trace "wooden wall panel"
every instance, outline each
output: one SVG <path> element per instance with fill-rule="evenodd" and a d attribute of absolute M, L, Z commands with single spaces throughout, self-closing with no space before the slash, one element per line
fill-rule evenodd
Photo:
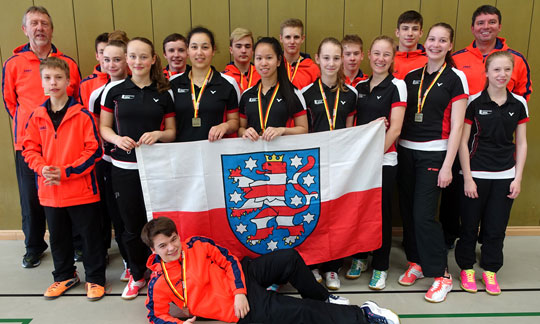
<path fill-rule="evenodd" d="M 290 18 L 297 18 L 302 20 L 304 24 L 304 28 L 307 29 L 306 22 L 306 0 L 269 0 L 268 7 L 268 17 L 269 35 L 279 39 L 280 29 L 280 25 L 283 20 Z M 302 52 L 306 52 L 305 41 L 302 48 Z"/>
<path fill-rule="evenodd" d="M 457 23 L 454 27 L 456 32 L 456 36 L 454 42 L 454 49 L 457 50 L 461 49 L 467 46 L 472 42 L 473 38 L 471 31 L 471 20 L 473 12 L 480 6 L 487 4 L 491 5 L 495 5 L 496 0 L 468 0 L 466 1 L 459 1 Z"/>
<path fill-rule="evenodd" d="M 367 56 L 368 50 L 371 43 L 374 38 L 381 34 L 382 8 L 383 4 L 383 0 L 371 1 L 369 2 L 370 6 L 366 6 L 364 2 L 353 0 L 345 0 L 344 9 L 345 9 L 344 30 L 344 35 L 351 34 L 357 34 L 362 38 L 364 45 L 364 59 L 361 65 L 361 70 L 365 73 L 370 74 L 369 62 Z"/>
<path fill-rule="evenodd" d="M 229 27 L 229 10 L 228 1 L 216 0 L 191 0 L 192 24 L 193 27 L 201 25 L 209 29 L 214 33 L 217 49 L 212 64 L 218 71 L 222 71 L 224 67 L 230 60 L 229 52 L 228 48 L 230 32 Z"/>
<path fill-rule="evenodd" d="M 455 28 L 457 19 L 458 0 L 433 1 L 431 0 L 422 0 L 420 13 L 422 14 L 423 18 L 423 24 L 424 34 L 421 39 L 421 43 L 424 43 L 428 33 L 430 27 L 435 23 L 444 22 L 449 24 Z"/>
<path fill-rule="evenodd" d="M 94 67 L 97 63 L 95 56 L 95 38 L 101 33 L 114 31 L 113 25 L 112 4 L 110 0 L 95 0 L 91 1 L 81 0 L 73 0 L 76 31 L 78 54 L 79 52 L 79 66 L 83 78 L 92 73 Z"/>
<path fill-rule="evenodd" d="M 152 10 L 152 5 L 151 0 L 112 0 L 112 4 L 114 27 L 115 30 L 122 30 L 126 32 L 129 38 L 140 37 L 145 37 L 153 41 Z"/>
<path fill-rule="evenodd" d="M 253 34 L 255 43 L 259 37 L 267 36 L 269 34 L 268 21 L 268 0 L 230 0 L 230 28 L 231 32 L 238 27 L 248 28 Z"/>
<path fill-rule="evenodd" d="M 60 51 L 69 56 L 78 62 L 77 40 L 75 32 L 75 23 L 73 11 L 73 4 L 72 0 L 35 0 L 34 3 L 39 6 L 44 6 L 49 12 L 53 20 L 54 25 L 53 42 Z"/>
<path fill-rule="evenodd" d="M 497 0 L 497 8 L 502 12 L 502 28 L 500 36 L 506 38 L 508 46 L 526 55 L 529 44 L 529 39 L 531 20 L 533 9 L 533 2 L 529 0 Z M 540 1 L 536 1 L 537 5 L 540 5 Z"/>
<path fill-rule="evenodd" d="M 310 54 L 313 59 L 320 43 L 325 37 L 336 37 L 339 41 L 343 37 L 344 15 L 344 1 L 337 1 L 330 3 L 326 0 L 311 0 L 307 2 L 306 35 L 306 52 Z M 322 24 L 320 23 L 325 21 L 330 23 Z"/>
<path fill-rule="evenodd" d="M 12 55 L 14 49 L 20 45 L 27 43 L 28 41 L 22 30 L 22 18 L 24 13 L 28 7 L 32 6 L 33 2 L 31 0 L 9 1 L 9 8 L 8 5 L 8 0 L 2 0 L 2 4 L 0 12 L 0 23 L 2 27 L 0 30 L 0 51 L 2 54 L 2 60 L 3 62 Z"/>
<path fill-rule="evenodd" d="M 152 0 L 153 26 L 155 48 L 159 55 L 163 54 L 162 42 L 165 37 L 172 33 L 179 33 L 186 36 L 191 27 L 191 5 L 190 0 Z M 162 55 L 162 66 L 167 64 Z"/>
<path fill-rule="evenodd" d="M 391 36 L 395 35 L 396 26 L 399 15 L 405 11 L 409 10 L 413 10 L 420 11 L 420 0 L 409 0 L 405 1 L 401 0 L 383 0 L 382 17 L 382 26 L 381 33 L 385 35 Z"/>

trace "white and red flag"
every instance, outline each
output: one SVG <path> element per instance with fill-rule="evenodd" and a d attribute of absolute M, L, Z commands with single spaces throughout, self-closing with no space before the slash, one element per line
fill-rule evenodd
<path fill-rule="evenodd" d="M 281 137 L 269 142 L 262 141 L 252 142 L 241 138 L 221 140 L 213 143 L 206 141 L 152 145 L 136 148 L 137 158 L 148 219 L 166 215 L 176 222 L 182 239 L 196 235 L 210 238 L 240 258 L 247 256 L 253 257 L 279 249 L 292 247 L 298 250 L 308 265 L 349 256 L 358 252 L 375 250 L 381 246 L 381 198 L 382 164 L 385 128 L 383 122 L 374 122 L 367 125 L 327 132 Z"/>

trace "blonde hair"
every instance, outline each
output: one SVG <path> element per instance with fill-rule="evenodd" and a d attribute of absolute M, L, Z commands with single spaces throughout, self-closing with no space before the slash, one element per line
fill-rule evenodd
<path fill-rule="evenodd" d="M 337 78 L 337 86 L 331 91 L 337 91 L 337 89 L 339 89 L 345 92 L 349 90 L 345 84 L 345 75 L 343 69 L 343 61 L 339 70 L 338 69 Z M 323 45 L 328 43 L 337 46 L 340 50 L 340 54 L 342 57 L 343 53 L 343 48 L 341 43 L 336 38 L 332 37 L 328 37 L 324 39 L 323 39 L 320 44 L 317 51 L 317 55 L 320 56 L 320 53 L 322 49 Z"/>
<path fill-rule="evenodd" d="M 65 74 L 67 79 L 71 78 L 70 77 L 70 70 L 69 66 L 67 62 L 57 57 L 48 57 L 40 62 L 39 68 L 40 74 L 41 74 L 43 70 L 47 68 L 52 69 L 58 69 L 62 70 Z"/>
<path fill-rule="evenodd" d="M 304 28 L 303 24 L 301 20 L 296 18 L 291 18 L 284 20 L 280 25 L 280 32 L 281 36 L 283 33 L 283 29 L 287 27 L 293 27 L 300 28 L 301 30 L 301 34 L 305 33 L 304 32 Z"/>
<path fill-rule="evenodd" d="M 245 37 L 250 37 L 252 43 L 254 42 L 253 35 L 251 31 L 247 29 L 241 27 L 237 27 L 239 28 L 234 29 L 231 34 L 230 37 L 230 46 L 232 46 L 233 42 L 237 41 Z"/>
<path fill-rule="evenodd" d="M 511 63 L 513 69 L 515 63 L 513 55 L 510 52 L 506 51 L 497 51 L 492 53 L 486 58 L 485 65 L 485 71 L 487 72 L 493 60 L 497 58 L 502 57 L 507 58 Z M 486 75 L 486 79 L 484 89 L 487 89 L 489 85 L 489 81 Z"/>
<path fill-rule="evenodd" d="M 369 51 L 371 51 L 372 47 L 373 47 L 375 42 L 380 41 L 385 41 L 389 43 L 392 49 L 392 59 L 394 59 L 396 51 L 396 46 L 394 46 L 394 42 L 393 38 L 390 37 L 385 35 L 380 35 L 373 40 L 370 46 Z M 392 74 L 394 70 L 394 63 L 393 60 L 388 70 L 388 74 Z"/>

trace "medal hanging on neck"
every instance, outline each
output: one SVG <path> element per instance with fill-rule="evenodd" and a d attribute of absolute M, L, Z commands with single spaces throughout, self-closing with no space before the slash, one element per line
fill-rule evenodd
<path fill-rule="evenodd" d="M 423 96 L 422 95 L 422 89 L 424 81 L 425 71 L 426 73 L 427 64 L 423 67 L 421 79 L 418 91 L 418 95 L 417 110 L 414 117 L 414 121 L 419 123 L 423 122 L 423 109 L 428 94 L 446 67 L 446 63 L 444 63 L 440 69 L 438 73 L 434 79 L 426 90 Z"/>
<path fill-rule="evenodd" d="M 265 112 L 263 117 L 262 103 L 261 99 L 262 85 L 262 81 L 259 85 L 258 94 L 258 105 L 259 115 L 261 130 L 261 135 L 265 131 L 268 120 L 270 110 L 279 88 L 279 81 L 276 85 L 266 110 L 266 114 Z"/>
<path fill-rule="evenodd" d="M 186 279 L 186 263 L 184 251 L 182 250 L 181 256 L 182 272 L 182 285 L 183 295 L 177 290 L 175 286 L 172 282 L 170 278 L 166 267 L 166 263 L 162 260 L 160 260 L 160 261 L 165 279 L 165 280 L 175 296 L 183 302 L 185 308 L 186 306 L 187 308 L 187 302 Z"/>
<path fill-rule="evenodd" d="M 300 56 L 297 61 L 291 76 L 291 68 L 292 68 L 290 64 L 286 61 L 286 64 L 288 77 L 291 83 L 292 83 L 298 70 L 300 62 L 302 58 L 302 56 Z"/>
<path fill-rule="evenodd" d="M 331 117 L 330 112 L 328 105 L 327 99 L 322 85 L 321 79 L 319 79 L 319 85 L 320 91 L 322 96 L 325 109 L 325 110 L 329 124 L 329 128 L 331 131 L 335 129 L 335 127 L 337 116 L 339 99 L 340 91 L 339 87 L 338 87 L 334 104 L 333 113 Z"/>
<path fill-rule="evenodd" d="M 212 69 L 210 68 L 207 73 L 206 75 L 198 96 L 197 97 L 196 99 L 195 94 L 195 89 L 193 81 L 193 76 L 191 70 L 190 72 L 190 76 L 191 76 L 190 80 L 191 86 L 191 96 L 194 109 L 194 116 L 192 119 L 192 127 L 201 127 L 201 120 L 198 113 L 199 113 L 199 106 L 202 95 L 207 85 L 207 84 L 211 78 L 212 73 Z"/>
<path fill-rule="evenodd" d="M 240 72 L 240 87 L 242 87 L 242 91 L 247 89 L 251 87 L 251 83 L 253 78 L 253 65 L 250 64 L 250 68 L 248 70 L 248 76 L 246 77 L 247 83 L 247 87 L 244 87 L 244 76 L 242 72 Z"/>

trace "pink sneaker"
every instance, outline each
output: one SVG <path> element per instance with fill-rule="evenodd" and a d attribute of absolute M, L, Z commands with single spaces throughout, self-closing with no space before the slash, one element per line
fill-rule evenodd
<path fill-rule="evenodd" d="M 466 270 L 462 270 L 460 273 L 460 278 L 461 282 L 460 287 L 464 290 L 471 293 L 476 293 L 477 291 L 477 287 L 475 277 L 475 271 L 472 269 L 468 269 Z"/>
<path fill-rule="evenodd" d="M 498 295 L 502 292 L 497 281 L 495 272 L 488 271 L 484 271 L 482 276 L 482 280 L 484 283 L 486 287 L 486 292 L 491 295 Z"/>
<path fill-rule="evenodd" d="M 453 287 L 452 282 L 452 277 L 448 278 L 442 277 L 437 277 L 432 285 L 428 291 L 425 295 L 425 299 L 430 302 L 435 303 L 443 302 L 446 298 L 447 294 L 451 291 Z"/>
<path fill-rule="evenodd" d="M 121 275 L 120 277 L 120 281 L 124 282 L 128 282 L 130 280 L 131 276 L 129 268 L 125 268 L 125 269 Z"/>
<path fill-rule="evenodd" d="M 400 276 L 398 281 L 400 285 L 408 286 L 413 285 L 417 279 L 425 278 L 422 272 L 421 266 L 416 263 L 412 262 L 408 262 L 409 267 L 408 268 L 405 272 L 405 273 Z"/>
<path fill-rule="evenodd" d="M 121 297 L 124 299 L 128 300 L 136 298 L 138 296 L 140 289 L 142 289 L 146 284 L 146 279 L 144 278 L 138 281 L 135 281 L 132 276 L 131 276 L 128 283 L 124 289 Z"/>

